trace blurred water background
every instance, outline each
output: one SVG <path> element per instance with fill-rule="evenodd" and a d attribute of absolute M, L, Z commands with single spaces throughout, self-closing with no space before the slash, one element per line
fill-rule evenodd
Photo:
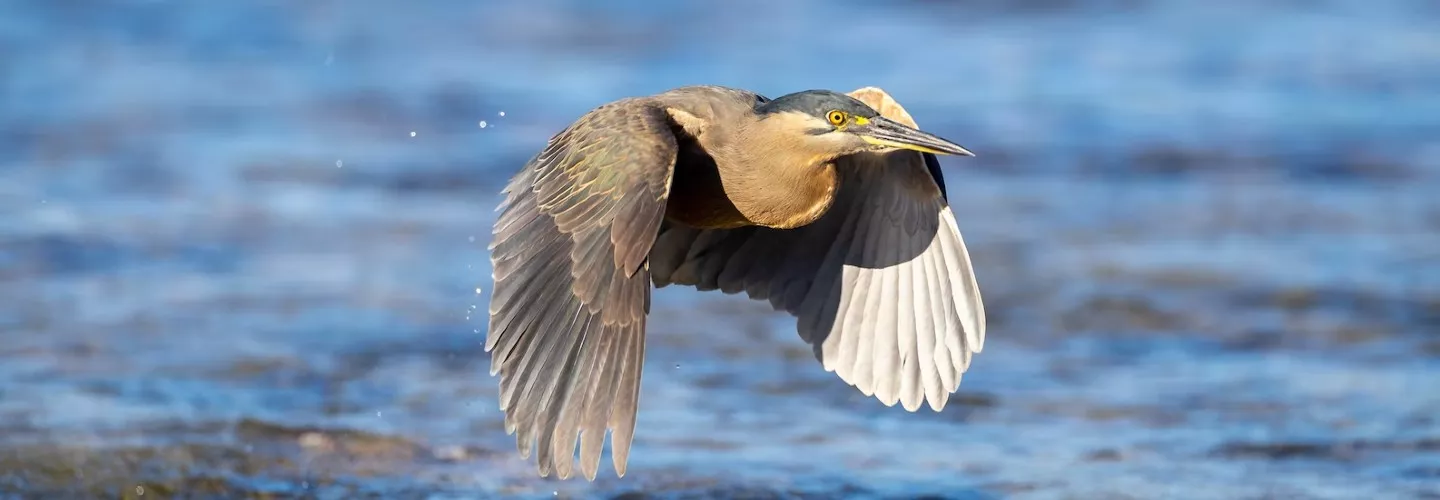
<path fill-rule="evenodd" d="M 1440 4 L 1430 0 L 1169 0 L 588 2 L 584 1 L 339 1 L 12 0 L 0 3 L 0 498 L 489 498 L 493 497 L 1260 498 L 1440 498 Z M 549 135 L 599 103 L 697 82 L 745 87 L 772 96 L 803 89 L 881 86 L 908 108 L 922 126 L 968 146 L 978 158 L 941 161 L 989 310 L 989 341 L 945 412 L 887 408 L 823 371 L 794 332 L 792 319 L 743 298 L 669 288 L 656 293 L 636 442 L 625 479 L 605 468 L 597 482 L 540 480 L 504 432 L 483 344 L 489 275 L 486 246 L 498 189 Z"/>

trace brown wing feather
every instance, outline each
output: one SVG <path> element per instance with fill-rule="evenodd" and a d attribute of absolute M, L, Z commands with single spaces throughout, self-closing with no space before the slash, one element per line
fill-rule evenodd
<path fill-rule="evenodd" d="M 526 459 L 538 439 L 538 466 L 541 476 L 569 477 L 573 470 L 576 442 L 580 441 L 580 469 L 589 480 L 596 476 L 606 430 L 611 431 L 611 455 L 616 472 L 623 477 L 635 424 L 643 359 L 645 319 L 650 305 L 650 275 L 644 264 L 662 220 L 677 147 L 665 110 L 647 98 L 621 100 L 595 109 L 555 137 L 508 185 L 491 246 L 495 284 L 490 307 L 490 325 L 485 348 L 492 354 L 491 373 L 500 373 L 500 408 L 505 412 L 507 432 L 515 433 L 520 454 Z"/>

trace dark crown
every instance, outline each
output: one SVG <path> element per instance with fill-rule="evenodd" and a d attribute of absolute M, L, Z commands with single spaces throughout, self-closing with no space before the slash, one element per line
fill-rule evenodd
<path fill-rule="evenodd" d="M 829 90 L 807 90 L 785 95 L 760 105 L 756 111 L 761 114 L 769 114 L 787 111 L 794 112 L 799 112 L 822 118 L 831 110 L 839 110 L 855 116 L 871 118 L 880 114 L 864 103 L 852 97 Z"/>

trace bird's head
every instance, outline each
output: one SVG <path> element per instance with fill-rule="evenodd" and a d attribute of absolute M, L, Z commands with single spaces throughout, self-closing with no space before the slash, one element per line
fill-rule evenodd
<path fill-rule="evenodd" d="M 809 90 L 785 95 L 760 105 L 756 110 L 762 121 L 770 121 L 768 129 L 774 133 L 793 135 L 804 144 L 837 156 L 862 152 L 884 152 L 904 149 L 946 155 L 975 156 L 971 152 L 956 143 L 887 118 L 863 102 L 847 95 L 825 90 Z"/>

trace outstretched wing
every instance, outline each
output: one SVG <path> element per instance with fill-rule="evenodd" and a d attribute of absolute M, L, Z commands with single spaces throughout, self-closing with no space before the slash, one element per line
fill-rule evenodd
<path fill-rule="evenodd" d="M 666 223 L 651 253 L 651 273 L 658 287 L 674 283 L 730 293 L 746 292 L 753 299 L 764 300 L 797 316 L 799 335 L 812 345 L 823 366 L 863 392 L 893 406 L 899 400 L 908 411 L 916 411 L 925 399 L 938 412 L 957 388 L 973 354 L 982 351 L 985 323 L 982 301 L 967 250 L 946 199 L 935 160 L 910 150 L 883 154 L 859 154 L 837 161 L 840 186 L 835 202 L 825 216 L 810 225 L 791 230 L 750 227 L 726 230 L 701 230 Z"/>
<path fill-rule="evenodd" d="M 527 459 L 538 438 L 538 470 L 543 477 L 554 471 L 563 479 L 572 474 L 577 436 L 580 442 L 581 470 L 589 480 L 595 478 L 607 428 L 611 431 L 611 455 L 616 472 L 623 477 L 634 430 L 644 350 L 645 323 L 650 303 L 650 276 L 644 265 L 662 220 L 678 146 L 665 110 L 645 97 L 614 102 L 593 110 L 556 136 L 508 185 L 491 244 L 494 283 L 486 350 L 492 353 L 491 374 L 500 373 L 500 401 L 508 433 L 516 433 L 520 454 Z"/>

